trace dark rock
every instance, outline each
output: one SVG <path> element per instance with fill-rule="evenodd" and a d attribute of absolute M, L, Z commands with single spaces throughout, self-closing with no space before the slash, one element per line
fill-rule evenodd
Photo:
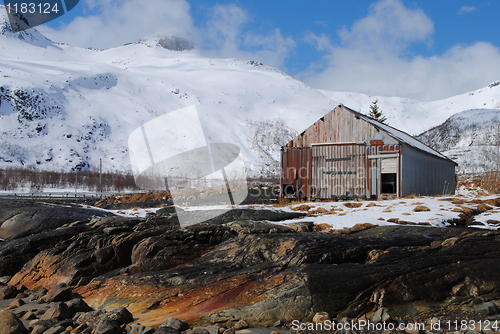
<path fill-rule="evenodd" d="M 96 250 L 94 254 L 95 258 L 98 263 L 103 264 L 108 262 L 116 255 L 112 246 L 109 246 Z"/>
<path fill-rule="evenodd" d="M 43 299 L 43 302 L 45 296 L 48 292 L 48 290 L 46 288 L 42 287 L 36 287 L 35 289 L 31 290 L 31 291 L 28 298 L 31 301 L 38 301 Z"/>
<path fill-rule="evenodd" d="M 124 307 L 120 307 L 112 310 L 106 313 L 106 315 L 108 318 L 117 322 L 120 324 L 127 324 L 133 321 L 134 319 L 132 314 Z"/>
<path fill-rule="evenodd" d="M 48 329 L 44 332 L 42 333 L 45 334 L 59 334 L 64 332 L 66 327 L 60 326 L 56 326 Z"/>
<path fill-rule="evenodd" d="M 488 302 L 474 307 L 474 311 L 481 314 L 490 315 L 500 314 L 500 309 L 496 303 L 492 302 Z"/>
<path fill-rule="evenodd" d="M 273 327 L 283 327 L 285 324 L 285 322 L 281 320 L 276 321 L 273 325 Z"/>
<path fill-rule="evenodd" d="M 189 325 L 185 322 L 182 320 L 172 317 L 168 317 L 161 323 L 160 328 L 167 327 L 172 328 L 180 332 L 189 329 Z"/>
<path fill-rule="evenodd" d="M 298 222 L 287 224 L 287 226 L 291 228 L 294 231 L 299 233 L 312 232 L 314 231 L 314 223 L 311 221 L 307 221 L 309 222 Z"/>
<path fill-rule="evenodd" d="M 102 217 L 112 215 L 103 211 L 74 205 L 62 205 L 0 199 L 0 205 L 2 209 L 0 212 L 0 237 L 7 240 L 27 236 L 33 234 L 55 229 L 67 224 L 80 220 L 90 219 L 94 217 Z"/>
<path fill-rule="evenodd" d="M 117 321 L 109 319 L 108 317 L 104 316 L 99 320 L 99 321 L 94 332 L 96 334 L 120 334 L 124 332 Z"/>
<path fill-rule="evenodd" d="M 190 334 L 211 334 L 206 328 L 202 327 L 197 327 L 193 328 L 190 332 Z"/>
<path fill-rule="evenodd" d="M 135 324 L 127 326 L 127 330 L 128 334 L 152 334 L 156 331 L 153 328 L 144 326 L 139 324 Z"/>
<path fill-rule="evenodd" d="M 71 316 L 71 312 L 69 308 L 65 303 L 61 302 L 56 302 L 51 305 L 49 309 L 45 312 L 41 318 L 41 320 L 46 320 L 56 318 L 60 320 L 62 320 L 70 317 Z"/>
<path fill-rule="evenodd" d="M 31 331 L 30 334 L 42 334 L 47 330 L 50 328 L 42 325 L 35 325 Z"/>
<path fill-rule="evenodd" d="M 55 286 L 49 291 L 45 297 L 45 301 L 49 302 L 66 301 L 71 300 L 73 296 L 73 292 L 71 288 L 71 287 L 64 283 L 62 283 Z"/>
<path fill-rule="evenodd" d="M 84 325 L 88 327 L 96 327 L 96 326 L 100 319 L 106 312 L 103 310 L 96 310 L 96 311 L 77 313 L 73 318 L 76 324 L 80 325 Z"/>
<path fill-rule="evenodd" d="M 9 285 L 4 285 L 6 286 L 0 286 L 0 300 L 11 299 L 9 298 L 14 298 L 18 293 L 17 289 L 13 286 Z"/>
<path fill-rule="evenodd" d="M 92 311 L 92 308 L 81 298 L 75 298 L 65 303 L 73 314 L 74 314 L 78 312 L 87 312 Z"/>
<path fill-rule="evenodd" d="M 17 334 L 28 333 L 28 331 L 19 318 L 13 313 L 6 310 L 0 310 L 0 334 Z"/>
<path fill-rule="evenodd" d="M 180 334 L 181 332 L 173 328 L 169 327 L 160 327 L 159 329 L 154 332 L 154 334 Z"/>

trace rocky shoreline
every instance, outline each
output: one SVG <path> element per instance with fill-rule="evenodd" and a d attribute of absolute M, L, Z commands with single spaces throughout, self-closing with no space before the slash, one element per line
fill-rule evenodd
<path fill-rule="evenodd" d="M 34 330 L 34 323 L 41 320 L 49 308 L 70 309 L 75 304 L 92 308 L 86 311 L 95 323 L 80 328 L 74 310 L 40 333 L 85 332 L 98 333 L 95 320 L 113 317 L 114 312 L 125 309 L 131 316 L 114 327 L 117 333 L 150 333 L 174 333 L 161 324 L 167 319 L 181 319 L 197 331 L 207 330 L 210 334 L 222 334 L 226 330 L 232 331 L 244 322 L 247 326 L 265 328 L 283 324 L 286 330 L 292 330 L 292 322 L 312 323 L 316 315 L 327 312 L 329 321 L 363 321 L 395 323 L 417 319 L 427 323 L 440 314 L 450 317 L 457 314 L 476 319 L 490 320 L 497 316 L 500 297 L 500 232 L 460 227 L 443 228 L 420 226 L 372 226 L 361 223 L 353 228 L 327 232 L 315 231 L 313 224 L 305 222 L 284 226 L 268 222 L 290 219 L 304 214 L 265 210 L 241 209 L 233 210 L 206 223 L 180 228 L 173 209 L 169 205 L 145 218 L 120 217 L 89 207 L 0 200 L 0 244 L 0 279 L 5 285 L 0 290 L 16 289 L 12 294 L 1 297 L 0 308 L 11 308 L 2 312 L 9 319 L 7 312 L 26 322 L 24 310 L 34 304 L 43 305 L 25 325 Z M 62 287 L 72 290 L 64 301 L 47 301 L 47 294 Z M 142 329 L 131 328 L 140 322 Z M 214 333 L 213 326 L 221 328 Z"/>

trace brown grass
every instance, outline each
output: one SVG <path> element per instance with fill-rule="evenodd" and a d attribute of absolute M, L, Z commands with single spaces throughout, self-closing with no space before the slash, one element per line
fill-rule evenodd
<path fill-rule="evenodd" d="M 422 205 L 418 205 L 412 210 L 415 212 L 425 212 L 432 211 L 427 207 Z"/>
<path fill-rule="evenodd" d="M 306 216 L 310 216 L 316 214 L 324 214 L 329 212 L 329 211 L 321 207 L 318 208 L 313 210 L 309 210 L 306 215 Z"/>
<path fill-rule="evenodd" d="M 362 206 L 364 204 L 357 202 L 347 202 L 349 203 L 344 203 L 344 207 L 345 206 L 349 208 L 358 208 Z"/>
<path fill-rule="evenodd" d="M 480 212 L 484 212 L 492 209 L 492 207 L 482 203 L 478 205 L 477 205 L 476 209 Z"/>
<path fill-rule="evenodd" d="M 308 205 L 302 204 L 304 205 L 297 206 L 299 207 L 294 207 L 290 208 L 291 210 L 296 211 L 309 211 L 309 210 L 314 207 L 312 207 Z"/>

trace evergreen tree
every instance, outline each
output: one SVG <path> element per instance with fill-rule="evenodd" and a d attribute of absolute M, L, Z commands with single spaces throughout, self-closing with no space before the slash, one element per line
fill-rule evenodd
<path fill-rule="evenodd" d="M 370 109 L 369 116 L 378 121 L 382 123 L 385 123 L 387 119 L 384 115 L 382 111 L 380 111 L 378 105 L 377 106 L 378 100 L 376 100 L 370 105 Z"/>

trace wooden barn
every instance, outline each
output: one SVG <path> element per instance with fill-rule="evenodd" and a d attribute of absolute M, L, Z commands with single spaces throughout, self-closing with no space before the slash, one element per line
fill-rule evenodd
<path fill-rule="evenodd" d="M 360 198 L 401 197 L 412 195 L 430 195 L 453 194 L 456 186 L 455 163 L 447 157 L 427 146 L 408 134 L 344 106 L 340 105 L 312 125 L 282 148 L 282 166 L 281 189 L 282 198 L 303 199 Z"/>

